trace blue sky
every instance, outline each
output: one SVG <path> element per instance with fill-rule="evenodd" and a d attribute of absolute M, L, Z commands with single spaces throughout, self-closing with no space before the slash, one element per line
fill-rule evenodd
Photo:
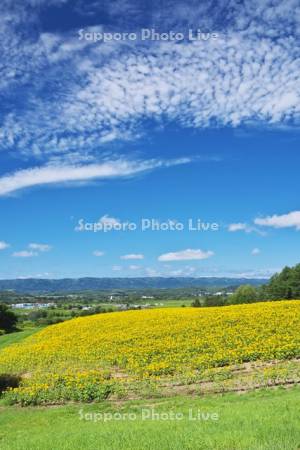
<path fill-rule="evenodd" d="M 299 181 L 300 154 L 299 149 L 299 8 L 296 1 L 243 1 L 166 2 L 104 1 L 5 1 L 0 27 L 1 69 L 0 88 L 0 278 L 34 277 L 125 276 L 226 276 L 266 277 L 285 266 L 299 263 L 300 226 Z M 77 231 L 80 222 L 110 224 L 116 227 L 129 223 L 137 224 L 135 231 Z M 160 222 L 183 224 L 183 231 L 141 231 L 141 219 L 153 219 Z M 188 219 L 218 226 L 218 230 L 194 231 L 188 228 Z M 159 38 L 141 40 L 142 29 L 154 30 Z M 181 33 L 184 39 L 162 40 L 161 33 Z M 197 41 L 189 39 L 189 30 L 204 32 Z M 124 33 L 130 32 L 136 36 L 131 41 Z M 103 43 L 103 36 L 115 37 Z"/>

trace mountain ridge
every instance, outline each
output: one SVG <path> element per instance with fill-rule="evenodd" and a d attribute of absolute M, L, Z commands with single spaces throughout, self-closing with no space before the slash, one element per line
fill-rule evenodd
<path fill-rule="evenodd" d="M 267 282 L 268 278 L 240 278 L 218 277 L 200 277 L 196 278 L 190 277 L 140 277 L 132 278 L 84 277 L 79 278 L 45 279 L 38 278 L 8 279 L 0 280 L 0 291 L 6 291 L 11 290 L 17 292 L 31 293 L 66 292 L 91 291 L 117 289 L 158 289 L 200 287 L 198 288 L 217 287 L 226 287 L 235 286 L 243 284 L 260 285 Z"/>

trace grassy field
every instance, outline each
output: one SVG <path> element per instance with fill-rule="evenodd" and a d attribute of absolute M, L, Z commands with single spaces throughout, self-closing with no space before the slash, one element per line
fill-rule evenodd
<path fill-rule="evenodd" d="M 179 300 L 163 300 L 157 301 L 157 300 L 153 303 L 158 303 L 160 307 L 167 307 L 165 308 L 172 307 L 180 307 L 184 305 L 186 307 L 187 307 L 191 306 L 192 300 L 190 299 L 181 299 Z"/>
<path fill-rule="evenodd" d="M 265 390 L 240 395 L 232 394 L 198 397 L 174 397 L 170 399 L 164 399 L 111 403 L 69 405 L 58 407 L 31 407 L 25 408 L 0 406 L 0 450 L 83 450 L 87 449 L 116 450 L 252 450 L 296 450 L 300 448 L 300 389 L 295 387 L 287 390 L 281 388 Z M 148 418 L 149 410 L 156 414 L 167 413 L 171 418 L 171 413 L 182 414 L 183 420 L 152 420 Z M 109 420 L 110 416 L 106 415 L 107 421 L 103 421 L 103 414 L 131 413 L 131 419 L 117 420 Z M 189 420 L 189 409 L 193 419 L 200 410 L 200 420 Z"/>
<path fill-rule="evenodd" d="M 24 339 L 30 336 L 36 332 L 41 330 L 41 327 L 33 327 L 35 328 L 30 328 L 20 331 L 3 335 L 4 336 L 0 336 L 0 350 L 12 344 L 15 344 L 20 342 Z"/>

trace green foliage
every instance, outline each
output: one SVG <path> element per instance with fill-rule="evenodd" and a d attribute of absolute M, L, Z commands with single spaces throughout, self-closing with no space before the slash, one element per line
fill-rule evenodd
<path fill-rule="evenodd" d="M 4 391 L 9 388 L 15 388 L 19 386 L 21 379 L 19 376 L 11 374 L 0 374 L 0 394 Z"/>
<path fill-rule="evenodd" d="M 13 385 L 11 379 L 8 380 L 8 384 L 6 385 L 5 396 L 6 401 L 10 404 L 18 404 L 22 406 L 65 403 L 67 401 L 85 402 L 98 401 L 102 401 L 114 392 L 114 384 L 111 380 L 95 375 L 82 378 L 82 379 L 66 375 L 54 376 L 51 374 L 43 374 L 35 380 L 36 384 L 30 385 L 26 379 L 20 381 L 19 379 L 17 384 Z M 0 382 L 1 384 L 1 375 Z"/>
<path fill-rule="evenodd" d="M 204 297 L 203 306 L 208 307 L 224 306 L 224 305 L 228 304 L 228 300 L 225 296 L 219 295 L 220 296 L 215 295 Z"/>
<path fill-rule="evenodd" d="M 16 315 L 15 315 L 13 311 L 9 310 L 7 306 L 4 304 L 0 304 L 0 329 L 5 331 L 8 332 L 13 331 L 16 329 L 16 325 L 18 320 Z"/>
<path fill-rule="evenodd" d="M 196 298 L 192 303 L 191 307 L 192 306 L 195 307 L 201 307 L 202 305 L 199 299 L 200 298 Z"/>
<path fill-rule="evenodd" d="M 228 300 L 226 296 L 218 295 L 207 295 L 209 296 L 202 297 L 201 300 L 197 298 L 192 302 L 191 306 L 196 307 L 210 307 L 223 306 L 227 304 L 228 304 Z"/>
<path fill-rule="evenodd" d="M 256 301 L 257 301 L 257 291 L 253 286 L 249 285 L 241 285 L 235 292 L 231 297 L 230 299 L 230 303 L 233 304 L 252 303 Z"/>
<path fill-rule="evenodd" d="M 261 292 L 262 298 L 273 300 L 280 299 L 300 299 L 300 264 L 299 264 L 291 268 L 286 266 L 281 273 L 275 275 L 271 278 L 269 283 L 261 288 Z"/>

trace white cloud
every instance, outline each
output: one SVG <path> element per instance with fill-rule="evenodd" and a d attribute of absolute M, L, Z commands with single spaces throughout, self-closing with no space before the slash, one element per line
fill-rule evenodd
<path fill-rule="evenodd" d="M 140 260 L 144 259 L 144 255 L 142 254 L 129 254 L 121 256 L 120 255 L 120 259 L 127 260 Z"/>
<path fill-rule="evenodd" d="M 39 255 L 39 252 L 47 252 L 51 250 L 52 248 L 50 245 L 46 244 L 30 243 L 28 246 L 29 250 L 26 250 L 15 252 L 11 255 L 14 257 L 22 258 L 26 258 L 35 257 Z"/>
<path fill-rule="evenodd" d="M 140 269 L 141 267 L 137 265 L 131 265 L 130 264 L 129 269 L 135 271 Z"/>
<path fill-rule="evenodd" d="M 97 257 L 105 256 L 103 255 L 106 254 L 102 251 L 97 250 L 93 251 L 93 255 Z"/>
<path fill-rule="evenodd" d="M 157 269 L 149 267 L 148 266 L 145 270 L 146 276 L 152 277 L 156 277 L 161 275 L 160 274 L 157 270 Z"/>
<path fill-rule="evenodd" d="M 297 40 L 299 31 L 299 13 L 296 0 L 274 1 L 269 0 L 244 2 L 242 9 L 232 1 L 222 3 L 222 21 L 220 21 L 220 8 L 216 8 L 212 0 L 204 2 L 192 2 L 188 5 L 176 4 L 153 7 L 149 17 L 152 21 L 170 29 L 187 29 L 193 24 L 192 28 L 207 28 L 219 32 L 219 39 L 192 43 L 151 42 L 151 46 L 141 42 L 125 43 L 88 44 L 75 38 L 74 33 L 48 32 L 33 36 L 28 32 L 38 20 L 38 8 L 29 10 L 19 0 L 18 7 L 13 7 L 13 2 L 6 2 L 0 28 L 0 43 L 3 75 L 0 82 L 4 100 L 8 106 L 15 87 L 21 87 L 20 108 L 5 116 L 0 133 L 0 145 L 5 149 L 25 154 L 31 157 L 50 155 L 71 155 L 75 150 L 85 158 L 97 148 L 115 140 L 136 138 L 144 133 L 143 122 L 146 117 L 161 123 L 176 121 L 180 126 L 200 128 L 216 124 L 235 126 L 242 123 L 254 122 L 281 126 L 284 122 L 297 125 L 299 114 L 299 64 Z M 131 15 L 135 10 L 142 14 L 143 8 L 135 2 L 101 2 L 101 7 L 110 18 L 114 8 L 114 24 L 121 20 L 123 29 L 126 22 L 132 28 L 136 17 Z M 100 23 L 92 28 L 96 31 L 104 31 Z M 36 93 L 47 92 L 46 98 Z M 60 72 L 60 83 L 56 82 Z"/>
<path fill-rule="evenodd" d="M 294 211 L 289 213 L 281 215 L 277 215 L 269 216 L 262 218 L 256 218 L 254 221 L 255 224 L 262 226 L 277 228 L 296 228 L 296 230 L 300 230 L 300 211 Z"/>
<path fill-rule="evenodd" d="M 193 277 L 195 276 L 196 268 L 194 267 L 187 266 L 180 269 L 174 270 L 169 270 L 166 272 L 169 276 L 182 277 Z"/>
<path fill-rule="evenodd" d="M 171 265 L 163 265 L 165 266 L 158 269 L 149 267 L 145 269 L 145 276 L 170 277 L 176 276 L 177 277 L 190 277 L 199 278 L 203 277 L 212 278 L 218 277 L 231 278 L 247 278 L 245 279 L 255 278 L 259 279 L 271 277 L 274 273 L 279 272 L 283 269 L 279 268 L 273 268 L 251 269 L 240 268 L 238 269 L 219 267 L 215 266 L 205 267 L 194 267 L 190 266 L 180 267 L 173 270 Z"/>
<path fill-rule="evenodd" d="M 100 164 L 94 164 L 71 166 L 62 165 L 58 166 L 51 165 L 22 170 L 13 173 L 0 178 L 0 195 L 6 195 L 19 190 L 35 186 L 72 182 L 78 182 L 89 181 L 95 179 L 107 179 L 111 178 L 132 176 L 144 172 L 151 170 L 189 162 L 191 161 L 187 158 L 166 161 L 160 160 L 129 161 L 125 160 L 106 161 Z"/>
<path fill-rule="evenodd" d="M 148 118 L 160 127 L 174 122 L 178 126 L 198 129 L 216 126 L 260 125 L 274 127 L 299 127 L 299 84 L 300 62 L 298 53 L 299 23 L 299 0 L 255 0 L 243 2 L 243 6 L 233 0 L 223 1 L 217 8 L 214 0 L 181 2 L 161 2 L 153 0 L 153 7 L 145 19 L 143 2 L 125 0 L 94 2 L 76 2 L 71 8 L 94 17 L 108 16 L 110 23 L 123 30 L 137 31 L 145 21 L 163 28 L 186 32 L 188 28 L 210 29 L 219 33 L 219 39 L 192 43 L 150 42 L 92 44 L 78 40 L 74 31 L 40 32 L 39 13 L 50 5 L 58 5 L 68 0 L 3 0 L 0 28 L 0 87 L 3 116 L 0 126 L 0 149 L 13 153 L 14 157 L 27 158 L 40 166 L 3 175 L 0 179 L 0 195 L 6 195 L 27 187 L 69 182 L 82 182 L 116 176 L 125 176 L 122 171 L 114 175 L 103 174 L 100 158 L 113 144 L 138 139 L 147 132 Z M 11 111 L 11 101 L 18 97 L 18 107 Z M 99 23 L 90 29 L 103 32 L 103 25 Z M 129 175 L 140 173 L 142 169 L 130 171 Z"/>
<path fill-rule="evenodd" d="M 258 279 L 264 279 L 269 278 L 283 269 L 279 268 L 266 268 L 268 269 L 246 270 L 242 271 L 233 270 L 220 273 L 214 276 L 233 278 Z"/>
<path fill-rule="evenodd" d="M 211 251 L 204 251 L 200 249 L 187 249 L 182 251 L 176 252 L 172 252 L 160 255 L 158 258 L 159 261 L 173 261 L 192 260 L 201 260 L 206 259 L 214 255 L 215 254 Z"/>
<path fill-rule="evenodd" d="M 101 223 L 106 226 L 110 226 L 114 227 L 116 225 L 120 224 L 120 223 L 119 219 L 112 217 L 111 217 L 106 214 L 100 218 L 98 222 Z"/>
<path fill-rule="evenodd" d="M 11 255 L 14 257 L 23 258 L 28 258 L 38 256 L 38 253 L 36 252 L 25 250 L 23 251 L 15 252 Z"/>
<path fill-rule="evenodd" d="M 20 275 L 15 278 L 17 279 L 21 279 L 44 278 L 46 279 L 53 278 L 53 274 L 48 272 L 43 272 L 45 273 L 36 273 L 28 275 Z"/>
<path fill-rule="evenodd" d="M 250 233 L 254 232 L 262 236 L 264 236 L 267 234 L 263 231 L 262 231 L 255 227 L 251 226 L 246 223 L 239 222 L 237 223 L 233 223 L 228 226 L 228 231 L 230 232 L 234 232 L 243 231 L 246 233 Z"/>
<path fill-rule="evenodd" d="M 50 245 L 46 244 L 43 244 L 31 243 L 27 246 L 31 249 L 34 250 L 41 252 L 45 252 L 50 251 L 52 247 Z"/>
<path fill-rule="evenodd" d="M 261 253 L 260 249 L 258 248 L 254 248 L 251 252 L 252 255 L 257 255 Z"/>
<path fill-rule="evenodd" d="M 113 271 L 121 271 L 122 270 L 122 266 L 116 265 L 115 264 L 112 268 Z"/>
<path fill-rule="evenodd" d="M 3 241 L 0 241 L 0 250 L 3 250 L 9 247 L 10 245 L 7 243 Z"/>
<path fill-rule="evenodd" d="M 250 230 L 247 224 L 245 223 L 233 223 L 228 226 L 228 231 L 231 232 L 241 231 L 250 232 Z"/>

